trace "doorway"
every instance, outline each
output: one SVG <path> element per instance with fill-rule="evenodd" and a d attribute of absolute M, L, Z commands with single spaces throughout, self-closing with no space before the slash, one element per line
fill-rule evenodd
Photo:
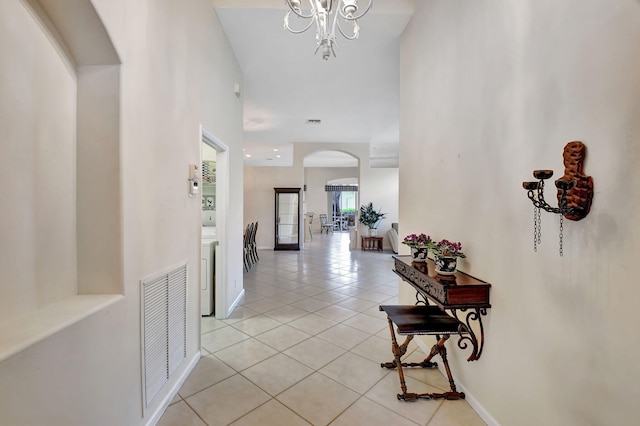
<path fill-rule="evenodd" d="M 217 242 L 215 246 L 215 254 L 213 261 L 213 315 L 220 320 L 226 318 L 227 307 L 226 298 L 227 268 L 228 249 L 227 240 L 227 227 L 226 220 L 228 216 L 229 202 L 229 170 L 228 147 L 211 133 L 205 129 L 201 127 L 201 138 L 202 142 L 201 159 L 203 169 L 202 196 L 202 240 L 214 238 Z"/>

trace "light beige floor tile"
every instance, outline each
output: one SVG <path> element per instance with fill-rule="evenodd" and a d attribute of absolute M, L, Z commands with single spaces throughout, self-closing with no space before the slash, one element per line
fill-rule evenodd
<path fill-rule="evenodd" d="M 287 292 L 289 293 L 285 293 L 278 295 L 278 301 L 287 304 L 293 303 L 302 300 L 307 299 L 307 296 L 293 292 Z"/>
<path fill-rule="evenodd" d="M 254 339 L 247 339 L 215 353 L 215 356 L 222 360 L 236 371 L 241 371 L 266 359 L 279 352 L 264 343 Z"/>
<path fill-rule="evenodd" d="M 351 390 L 320 374 L 315 373 L 282 393 L 277 398 L 280 402 L 287 406 L 310 423 L 316 426 L 327 425 L 355 401 L 360 396 Z"/>
<path fill-rule="evenodd" d="M 456 400 L 454 401 L 444 401 L 429 423 L 427 424 L 430 426 L 485 426 L 486 424 L 465 400 Z"/>
<path fill-rule="evenodd" d="M 374 334 L 384 329 L 388 329 L 388 322 L 383 319 L 370 316 L 366 314 L 361 313 L 343 321 L 343 324 L 347 325 L 370 334 Z"/>
<path fill-rule="evenodd" d="M 282 303 L 272 298 L 267 298 L 259 300 L 243 305 L 246 307 L 257 312 L 262 313 L 275 309 L 284 305 L 286 303 Z"/>
<path fill-rule="evenodd" d="M 259 313 L 244 306 L 237 306 L 234 310 L 229 316 L 229 317 L 221 321 L 227 324 L 231 324 L 259 315 Z"/>
<path fill-rule="evenodd" d="M 243 375 L 264 390 L 273 396 L 277 395 L 314 372 L 314 370 L 295 360 L 284 354 L 278 354 L 247 369 L 242 372 Z"/>
<path fill-rule="evenodd" d="M 345 285 L 334 289 L 333 291 L 339 293 L 344 294 L 349 296 L 353 296 L 358 293 L 358 288 L 357 286 L 349 285 Z"/>
<path fill-rule="evenodd" d="M 237 374 L 186 399 L 187 402 L 206 423 L 211 426 L 226 425 L 236 420 L 269 400 L 270 396 L 245 378 Z"/>
<path fill-rule="evenodd" d="M 286 290 L 279 287 L 277 287 L 270 285 L 260 285 L 255 288 L 255 293 L 268 297 L 272 297 L 277 298 L 277 295 L 286 292 Z"/>
<path fill-rule="evenodd" d="M 309 297 L 314 296 L 321 293 L 323 293 L 327 290 L 313 286 L 306 286 L 298 288 L 294 291 L 297 293 L 302 294 Z"/>
<path fill-rule="evenodd" d="M 310 424 L 275 399 L 270 401 L 259 407 L 232 424 L 232 426 L 309 426 Z"/>
<path fill-rule="evenodd" d="M 255 336 L 264 332 L 282 325 L 282 323 L 274 319 L 264 315 L 258 315 L 232 324 L 232 327 L 246 334 L 251 336 Z"/>
<path fill-rule="evenodd" d="M 183 400 L 179 394 L 176 394 L 170 403 L 170 405 L 172 405 L 181 401 Z"/>
<path fill-rule="evenodd" d="M 265 298 L 265 296 L 256 293 L 252 290 L 246 289 L 245 294 L 239 304 L 241 306 L 242 306 L 261 300 Z"/>
<path fill-rule="evenodd" d="M 313 337 L 292 347 L 284 352 L 287 355 L 316 370 L 327 364 L 346 352 L 346 350 L 321 339 Z"/>
<path fill-rule="evenodd" d="M 363 397 L 350 407 L 333 422 L 332 421 L 331 426 L 416 426 L 417 424 L 407 419 L 400 416 L 396 413 L 377 404 L 367 398 Z"/>
<path fill-rule="evenodd" d="M 426 425 L 442 403 L 442 400 L 420 400 L 412 402 L 402 401 L 397 399 L 396 395 L 401 393 L 400 383 L 397 372 L 394 374 L 389 374 L 381 380 L 369 391 L 364 395 L 376 403 L 395 412 L 401 416 L 405 417 L 412 421 L 421 425 Z M 440 392 L 439 390 L 409 377 L 405 377 L 406 383 L 408 388 L 408 392 L 415 393 Z"/>
<path fill-rule="evenodd" d="M 201 340 L 201 346 L 211 353 L 218 351 L 246 339 L 251 337 L 231 327 L 219 328 L 221 329 L 214 330 L 202 335 Z"/>
<path fill-rule="evenodd" d="M 287 305 L 282 307 L 269 311 L 264 314 L 265 315 L 283 323 L 288 323 L 309 314 L 307 311 L 291 306 Z"/>
<path fill-rule="evenodd" d="M 157 425 L 160 426 L 206 426 L 206 423 L 183 401 L 169 406 L 165 411 Z"/>
<path fill-rule="evenodd" d="M 386 375 L 389 374 L 389 370 L 381 368 L 379 363 L 376 363 L 353 353 L 347 352 L 318 371 L 319 372 L 361 394 L 365 393 L 374 385 Z"/>
<path fill-rule="evenodd" d="M 314 298 L 327 301 L 333 303 L 339 302 L 339 301 L 347 299 L 349 296 L 344 294 L 333 291 L 325 291 L 325 292 L 315 295 Z"/>
<path fill-rule="evenodd" d="M 385 339 L 375 335 L 370 337 L 358 345 L 351 349 L 351 352 L 359 355 L 379 364 L 385 362 L 391 362 L 394 357 L 392 350 L 391 342 L 390 338 Z"/>
<path fill-rule="evenodd" d="M 390 343 L 391 341 L 391 337 L 390 332 L 387 325 L 387 328 L 383 330 L 382 330 L 375 334 L 378 337 L 388 339 Z"/>
<path fill-rule="evenodd" d="M 341 306 L 333 305 L 319 310 L 314 314 L 322 316 L 337 322 L 341 322 L 358 314 L 358 312 Z"/>
<path fill-rule="evenodd" d="M 283 351 L 311 337 L 310 335 L 287 325 L 283 325 L 279 327 L 256 336 L 255 338 L 279 351 Z"/>
<path fill-rule="evenodd" d="M 297 277 L 298 278 L 296 274 L 290 276 L 286 279 L 279 280 L 279 281 L 272 284 L 273 286 L 281 289 L 286 290 L 285 293 L 280 293 L 283 294 L 288 293 L 296 289 L 305 286 L 297 281 Z M 280 295 L 277 296 L 280 297 Z"/>
<path fill-rule="evenodd" d="M 340 306 L 357 311 L 361 312 L 371 308 L 377 305 L 377 303 L 354 297 L 336 303 Z"/>
<path fill-rule="evenodd" d="M 380 312 L 379 306 L 383 304 L 390 304 L 385 302 L 378 304 L 376 304 L 370 308 L 362 312 L 362 313 L 384 320 L 386 323 L 387 319 L 387 316 L 385 312 L 381 311 Z"/>
<path fill-rule="evenodd" d="M 228 324 L 223 321 L 219 320 L 214 317 L 201 317 L 201 334 L 203 334 L 216 329 L 222 328 L 227 326 Z"/>
<path fill-rule="evenodd" d="M 317 335 L 320 338 L 341 347 L 345 349 L 350 349 L 363 341 L 371 335 L 343 324 L 339 324 Z"/>
<path fill-rule="evenodd" d="M 398 295 L 398 291 L 397 282 L 393 282 L 395 283 L 392 285 L 379 285 L 371 288 L 371 292 L 372 291 L 379 293 L 385 294 L 389 297 Z"/>
<path fill-rule="evenodd" d="M 310 335 L 315 335 L 333 326 L 337 325 L 337 322 L 327 318 L 313 314 L 308 314 L 308 315 L 293 321 L 287 324 L 302 331 Z"/>
<path fill-rule="evenodd" d="M 354 297 L 365 300 L 370 302 L 374 302 L 376 305 L 390 298 L 390 296 L 385 294 L 375 292 L 368 289 L 366 290 L 360 290 Z"/>
<path fill-rule="evenodd" d="M 307 298 L 296 302 L 291 304 L 291 305 L 309 312 L 314 312 L 321 309 L 331 305 L 331 302 L 323 300 L 311 298 Z"/>
<path fill-rule="evenodd" d="M 192 395 L 237 373 L 232 369 L 213 355 L 201 357 L 200 359 L 182 386 L 179 391 L 179 395 L 185 398 Z"/>

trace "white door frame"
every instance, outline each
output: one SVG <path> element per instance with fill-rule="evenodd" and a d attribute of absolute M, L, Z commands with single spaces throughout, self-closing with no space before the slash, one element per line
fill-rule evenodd
<path fill-rule="evenodd" d="M 229 147 L 216 137 L 208 130 L 201 126 L 201 137 L 202 143 L 205 143 L 216 150 L 216 232 L 218 243 L 215 254 L 215 270 L 214 303 L 215 317 L 218 319 L 225 319 L 227 311 L 226 294 L 227 286 L 228 266 L 227 221 L 229 206 Z"/>

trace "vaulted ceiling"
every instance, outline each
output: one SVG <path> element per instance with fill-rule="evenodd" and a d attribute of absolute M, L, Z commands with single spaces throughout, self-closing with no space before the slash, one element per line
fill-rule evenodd
<path fill-rule="evenodd" d="M 244 133 L 245 165 L 282 166 L 292 165 L 293 143 L 370 143 L 371 167 L 392 167 L 398 164 L 399 100 L 399 38 L 413 12 L 413 0 L 374 0 L 372 10 L 360 20 L 360 39 L 351 41 L 338 36 L 336 56 L 324 61 L 320 53 L 313 55 L 316 48 L 314 27 L 303 34 L 293 34 L 283 29 L 283 21 L 287 8 L 285 0 L 213 0 L 213 4 L 226 32 L 244 74 L 244 84 L 240 89 L 244 104 Z M 304 161 L 306 166 L 353 166 L 353 159 L 333 153 L 317 155 Z M 365 7 L 368 0 L 359 0 L 360 7 Z M 307 120 L 320 120 L 320 124 L 309 124 Z"/>

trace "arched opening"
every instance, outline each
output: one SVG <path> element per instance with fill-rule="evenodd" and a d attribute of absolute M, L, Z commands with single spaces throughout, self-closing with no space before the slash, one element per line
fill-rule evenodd
<path fill-rule="evenodd" d="M 314 233 L 326 232 L 330 229 L 334 232 L 348 232 L 355 224 L 355 216 L 358 200 L 359 166 L 359 158 L 349 153 L 336 150 L 322 150 L 313 152 L 305 156 L 303 160 L 304 170 L 304 182 L 305 188 L 303 202 L 303 211 L 305 215 L 305 240 L 312 239 Z M 325 217 L 331 227 L 324 226 L 320 217 L 321 213 Z"/>

